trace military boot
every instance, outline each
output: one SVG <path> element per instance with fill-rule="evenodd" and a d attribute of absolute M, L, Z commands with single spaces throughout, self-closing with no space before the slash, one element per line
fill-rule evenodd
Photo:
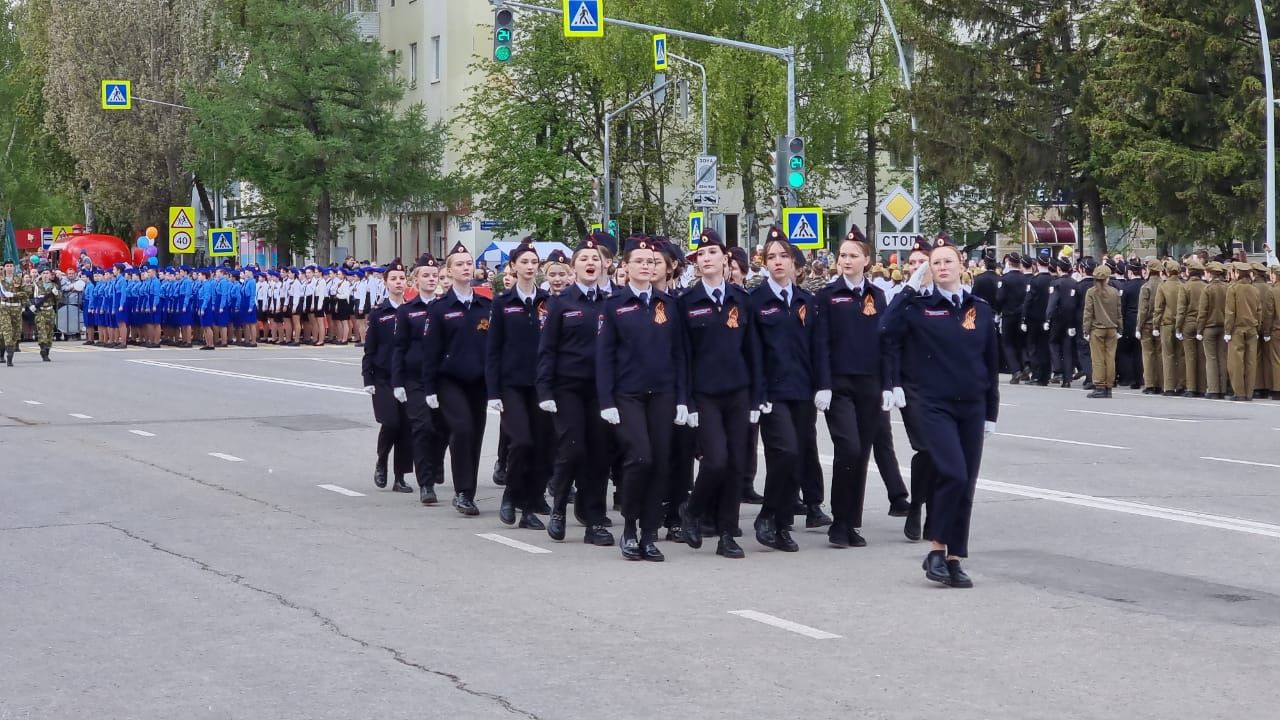
<path fill-rule="evenodd" d="M 47 344 L 40 345 L 40 354 L 42 361 L 47 362 L 51 361 L 50 353 L 51 349 L 51 346 Z"/>
<path fill-rule="evenodd" d="M 15 346 L 9 346 L 7 350 L 6 357 L 6 363 L 8 367 L 13 367 L 13 360 L 15 352 Z"/>

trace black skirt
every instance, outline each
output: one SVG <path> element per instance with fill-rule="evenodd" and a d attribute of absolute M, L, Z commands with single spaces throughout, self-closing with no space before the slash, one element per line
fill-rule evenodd
<path fill-rule="evenodd" d="M 387 384 L 375 383 L 375 394 L 371 397 L 375 419 L 379 424 L 393 429 L 398 428 L 401 417 L 400 404 L 393 396 L 393 389 Z"/>

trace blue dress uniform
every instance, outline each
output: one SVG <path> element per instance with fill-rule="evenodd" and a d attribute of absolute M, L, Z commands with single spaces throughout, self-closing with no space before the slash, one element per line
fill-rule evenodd
<path fill-rule="evenodd" d="M 867 474 L 874 443 L 881 424 L 881 382 L 879 326 L 887 307 L 884 293 L 865 278 L 852 288 L 845 277 L 840 276 L 818 291 L 814 352 L 817 388 L 830 394 L 826 420 L 834 447 L 831 492 L 833 522 L 828 531 L 830 544 L 837 547 L 860 547 L 867 544 L 857 530 L 862 527 Z"/>
<path fill-rule="evenodd" d="M 404 475 L 414 470 L 413 436 L 412 425 L 405 406 L 393 396 L 392 365 L 396 349 L 398 307 L 388 297 L 371 311 L 363 352 L 361 369 L 363 383 L 366 388 L 373 387 L 372 402 L 375 418 L 380 426 L 377 442 L 377 455 L 374 480 L 378 487 L 385 487 L 387 482 L 388 457 L 394 448 L 394 490 L 400 492 L 413 492 L 404 482 Z M 389 269 L 404 270 L 398 260 L 389 264 Z"/>
<path fill-rule="evenodd" d="M 85 339 L 84 344 L 92 344 L 93 342 L 90 338 L 90 332 L 97 327 L 94 305 L 97 301 L 96 292 L 96 284 L 91 273 L 82 271 L 81 275 L 84 279 L 85 285 L 81 298 L 81 304 L 82 322 L 85 329 Z"/>
<path fill-rule="evenodd" d="M 493 300 L 485 357 L 485 377 L 489 401 L 500 400 L 502 405 L 501 427 L 508 438 L 506 483 L 499 517 L 505 525 L 516 523 L 515 509 L 522 510 L 519 527 L 540 530 L 546 529 L 536 515 L 537 508 L 544 502 L 548 463 L 546 459 L 552 440 L 552 419 L 539 407 L 535 389 L 537 360 L 542 324 L 548 312 L 549 292 L 535 287 L 532 295 L 522 296 L 517 284 Z M 508 257 L 512 263 L 525 254 L 536 252 L 530 241 L 514 249 Z"/>
<path fill-rule="evenodd" d="M 565 519 L 570 491 L 576 487 L 575 514 L 587 528 L 583 542 L 600 546 L 613 546 L 614 538 L 604 525 L 606 487 L 611 460 L 609 436 L 605 422 L 600 417 L 596 382 L 596 346 L 598 330 L 601 326 L 604 295 L 596 286 L 583 286 L 579 281 L 549 301 L 545 323 L 540 337 L 535 385 L 539 403 L 555 402 L 554 426 L 556 437 L 556 450 L 551 486 L 553 501 L 548 533 L 555 540 L 563 540 Z M 577 251 L 597 249 L 596 239 L 587 237 Z"/>
<path fill-rule="evenodd" d="M 682 319 L 672 296 L 653 287 L 638 294 L 628 286 L 616 288 L 604 307 L 597 344 L 596 381 L 601 411 L 616 410 L 621 421 L 616 429 L 623 456 L 622 512 L 626 522 L 622 547 L 624 559 L 661 561 L 665 558 L 656 546 L 657 533 L 663 522 L 662 502 L 666 494 L 672 434 L 678 406 L 686 406 L 687 364 L 683 342 Z M 627 240 L 626 253 L 655 249 L 649 239 L 634 238 Z"/>
<path fill-rule="evenodd" d="M 915 408 L 921 440 L 933 462 L 937 482 L 932 492 L 927 539 L 947 545 L 947 553 L 962 558 L 968 555 L 969 524 L 984 440 L 985 422 L 995 423 L 999 408 L 999 353 L 993 310 L 986 302 L 962 290 L 953 295 L 936 287 L 931 295 L 912 295 L 887 315 L 882 331 L 884 386 L 904 388 L 908 408 Z M 945 574 L 929 574 L 929 578 L 952 584 Z M 932 552 L 926 562 L 937 559 Z"/>
<path fill-rule="evenodd" d="M 761 417 L 760 430 L 764 448 L 766 471 L 764 501 L 755 523 L 757 541 L 763 545 L 788 552 L 798 551 L 798 546 L 790 536 L 794 515 L 794 502 L 803 474 L 820 471 L 811 466 L 810 457 L 816 457 L 816 409 L 813 403 L 816 379 L 813 358 L 816 321 L 816 300 L 812 293 L 794 283 L 786 287 L 777 286 L 771 278 L 751 292 L 753 318 L 759 327 L 764 357 L 765 402 L 772 410 Z"/>
<path fill-rule="evenodd" d="M 434 505 L 437 501 L 434 485 L 443 483 L 443 459 L 447 444 L 447 436 L 443 432 L 444 423 L 437 410 L 433 411 L 427 404 L 422 378 L 424 341 L 428 324 L 428 309 L 431 299 L 419 295 L 412 300 L 402 304 L 396 311 L 395 351 L 392 356 L 390 381 L 392 388 L 403 389 L 406 397 L 404 405 L 412 427 L 412 452 L 421 501 L 424 505 Z M 438 267 L 438 261 L 428 253 L 417 258 L 415 267 Z M 368 328 L 372 328 L 372 311 L 370 311 Z"/>
<path fill-rule="evenodd" d="M 684 325 L 690 370 L 690 414 L 697 413 L 696 436 L 702 459 L 689 499 L 680 510 L 685 543 L 696 549 L 701 545 L 701 517 L 709 510 L 713 512 L 720 537 L 716 554 L 737 559 L 744 556 L 733 537 L 737 527 L 742 496 L 741 482 L 751 450 L 751 417 L 758 417 L 758 409 L 764 402 L 763 356 L 748 293 L 726 281 L 721 286 L 709 287 L 703 282 L 685 292 L 679 300 L 679 314 Z M 704 231 L 699 247 L 709 244 L 724 246 L 716 232 L 710 230 Z"/>
<path fill-rule="evenodd" d="M 490 323 L 491 300 L 474 293 L 467 299 L 460 298 L 452 287 L 445 295 L 429 305 L 427 325 L 424 338 L 422 384 L 427 397 L 436 397 L 450 436 L 448 443 L 455 494 L 454 507 L 464 515 L 473 516 L 479 514 L 474 502 L 481 448 L 486 421 L 486 391 L 484 373 L 485 345 Z"/>

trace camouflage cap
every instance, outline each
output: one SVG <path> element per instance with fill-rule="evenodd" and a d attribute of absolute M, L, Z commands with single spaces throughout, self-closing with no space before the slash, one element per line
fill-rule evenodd
<path fill-rule="evenodd" d="M 1204 266 L 1197 258 L 1191 258 L 1186 261 L 1185 266 L 1187 270 L 1202 271 L 1206 268 Z"/>
<path fill-rule="evenodd" d="M 1171 259 L 1164 262 L 1164 268 L 1166 272 L 1174 273 L 1179 272 L 1180 266 L 1178 262 Z"/>
<path fill-rule="evenodd" d="M 1226 271 L 1222 263 L 1215 261 L 1211 261 L 1204 267 L 1208 272 L 1220 274 Z"/>
<path fill-rule="evenodd" d="M 1236 261 L 1232 263 L 1232 268 L 1238 272 L 1252 272 L 1253 268 L 1249 263 Z"/>
<path fill-rule="evenodd" d="M 1163 264 L 1158 260 L 1153 259 L 1146 262 L 1146 269 L 1151 272 L 1160 272 L 1163 268 Z"/>
<path fill-rule="evenodd" d="M 1110 278 L 1112 273 L 1110 268 L 1104 264 L 1097 267 L 1094 271 L 1092 276 L 1096 280 L 1106 280 Z"/>
<path fill-rule="evenodd" d="M 1257 272 L 1266 273 L 1267 271 L 1267 267 L 1263 263 L 1259 262 L 1255 262 L 1250 265 L 1252 269 Z"/>

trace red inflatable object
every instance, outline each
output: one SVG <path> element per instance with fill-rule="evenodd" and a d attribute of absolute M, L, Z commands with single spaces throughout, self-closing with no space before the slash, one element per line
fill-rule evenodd
<path fill-rule="evenodd" d="M 100 234 L 73 235 L 59 250 L 58 267 L 64 272 L 73 272 L 78 269 L 81 252 L 85 252 L 97 268 L 109 268 L 118 262 L 131 262 L 130 249 L 123 240 L 115 236 Z M 146 261 L 144 256 L 142 263 Z"/>

